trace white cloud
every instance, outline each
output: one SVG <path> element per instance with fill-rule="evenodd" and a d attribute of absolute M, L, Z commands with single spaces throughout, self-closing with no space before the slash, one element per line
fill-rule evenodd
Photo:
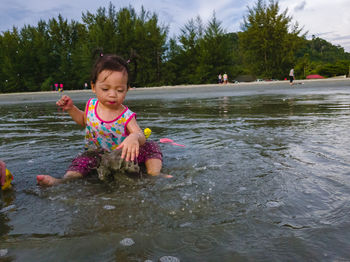
<path fill-rule="evenodd" d="M 286 0 L 281 3 L 282 10 L 288 7 L 289 12 L 293 17 L 294 20 L 298 22 L 300 26 L 304 26 L 304 28 L 308 33 L 309 37 L 313 35 L 321 37 L 335 45 L 341 45 L 350 53 L 350 44 L 345 40 L 350 40 L 349 34 L 350 30 L 350 12 L 348 0 L 334 0 L 330 1 L 326 0 L 320 0 L 296 1 Z M 296 8 L 303 6 L 303 8 Z"/>
<path fill-rule="evenodd" d="M 304 9 L 306 5 L 306 1 L 302 1 L 302 2 L 294 7 L 294 11 L 296 12 L 300 11 Z"/>

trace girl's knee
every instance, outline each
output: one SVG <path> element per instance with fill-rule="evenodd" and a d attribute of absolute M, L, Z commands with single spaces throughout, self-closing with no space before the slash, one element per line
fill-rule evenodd
<path fill-rule="evenodd" d="M 158 176 L 160 173 L 162 166 L 162 161 L 159 159 L 149 159 L 147 160 L 146 160 L 145 164 L 148 176 L 149 175 L 154 176 Z"/>
<path fill-rule="evenodd" d="M 83 178 L 83 175 L 81 173 L 74 171 L 67 171 L 63 178 L 64 179 L 66 180 L 73 179 Z"/>

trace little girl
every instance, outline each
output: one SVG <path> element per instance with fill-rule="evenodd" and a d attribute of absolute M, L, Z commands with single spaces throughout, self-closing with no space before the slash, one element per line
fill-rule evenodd
<path fill-rule="evenodd" d="M 85 148 L 89 150 L 75 158 L 62 179 L 58 179 L 48 175 L 37 175 L 37 181 L 39 185 L 51 186 L 62 182 L 66 180 L 85 177 L 98 167 L 102 154 L 107 151 L 109 152 L 121 149 L 122 153 L 121 157 L 128 161 L 133 161 L 137 159 L 138 163 L 144 163 L 148 174 L 152 176 L 159 176 L 162 165 L 162 154 L 159 145 L 153 141 L 146 142 L 144 134 L 137 123 L 136 118 L 136 114 L 126 107 L 123 103 L 129 88 L 129 72 L 127 64 L 124 60 L 115 55 L 104 55 L 97 60 L 94 66 L 92 73 L 91 87 L 97 98 L 90 99 L 87 103 L 84 112 L 78 109 L 73 103 L 72 99 L 68 96 L 63 96 L 56 104 L 69 113 L 73 120 L 78 124 L 85 127 Z"/>

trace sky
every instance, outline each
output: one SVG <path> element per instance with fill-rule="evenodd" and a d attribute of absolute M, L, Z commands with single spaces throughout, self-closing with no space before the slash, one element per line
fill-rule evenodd
<path fill-rule="evenodd" d="M 12 30 L 13 26 L 21 28 L 25 25 L 29 25 L 36 26 L 39 19 L 47 21 L 52 17 L 56 17 L 60 14 L 65 18 L 69 20 L 81 21 L 81 14 L 88 12 L 94 13 L 100 7 L 108 7 L 110 1 L 117 9 L 131 5 L 138 13 L 142 6 L 148 11 L 156 13 L 161 24 L 169 27 L 169 36 L 171 37 L 179 34 L 180 30 L 191 18 L 195 18 L 199 15 L 205 23 L 209 21 L 215 11 L 217 19 L 222 22 L 223 29 L 227 32 L 235 32 L 240 31 L 243 16 L 247 14 L 247 6 L 252 7 L 256 1 L 252 0 L 169 0 L 66 0 L 0 0 L 0 33 L 8 30 Z M 325 39 L 335 45 L 339 45 L 344 47 L 345 51 L 350 52 L 350 9 L 349 0 L 279 0 L 281 11 L 288 9 L 288 15 L 292 17 L 294 22 L 298 22 L 300 26 L 304 28 L 303 32 L 307 32 L 307 38 L 310 40 L 312 35 Z"/>

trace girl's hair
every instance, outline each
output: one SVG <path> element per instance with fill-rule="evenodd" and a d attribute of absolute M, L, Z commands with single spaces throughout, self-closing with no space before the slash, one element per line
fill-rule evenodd
<path fill-rule="evenodd" d="M 127 87 L 129 87 L 129 72 L 128 63 L 122 58 L 116 55 L 112 54 L 100 54 L 99 58 L 97 58 L 91 73 L 91 81 L 94 85 L 95 84 L 99 74 L 104 70 L 122 72 L 126 73 L 128 78 L 127 83 Z"/>

